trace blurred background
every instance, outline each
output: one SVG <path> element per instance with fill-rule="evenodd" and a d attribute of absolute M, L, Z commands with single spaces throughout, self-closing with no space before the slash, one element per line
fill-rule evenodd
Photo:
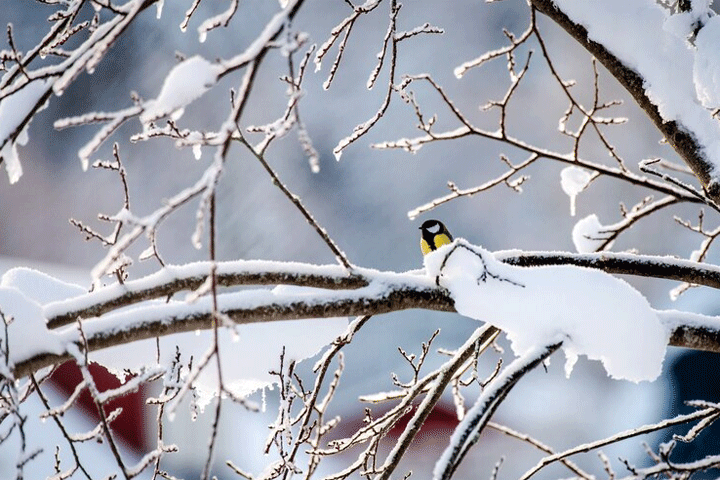
<path fill-rule="evenodd" d="M 652 193 L 609 179 L 599 179 L 578 197 L 578 217 L 570 217 L 570 201 L 560 188 L 561 164 L 543 160 L 528 168 L 521 195 L 503 186 L 470 198 L 457 199 L 411 222 L 406 212 L 448 192 L 448 180 L 464 189 L 484 182 L 505 171 L 500 154 L 519 164 L 526 154 L 502 144 L 476 138 L 429 144 L 416 153 L 370 149 L 371 143 L 420 135 L 412 108 L 396 97 L 376 127 L 344 151 L 341 161 L 334 160 L 332 148 L 381 106 L 389 73 L 386 65 L 374 90 L 364 87 L 387 29 L 389 3 L 357 21 L 334 82 L 326 92 L 322 87 L 337 49 L 331 50 L 318 73 L 310 66 L 304 80 L 300 112 L 320 158 L 320 173 L 313 174 L 293 132 L 271 146 L 266 158 L 355 265 L 402 272 L 422 267 L 417 227 L 427 218 L 441 219 L 455 235 L 492 250 L 573 250 L 571 231 L 577 221 L 594 212 L 605 225 L 620 220 L 620 201 L 630 207 Z M 154 99 L 178 55 L 201 55 L 211 61 L 236 55 L 252 42 L 278 8 L 277 2 L 246 0 L 227 28 L 211 31 L 204 43 L 199 43 L 196 29 L 202 21 L 227 9 L 229 2 L 202 2 L 185 32 L 178 27 L 190 2 L 166 2 L 160 20 L 152 7 L 121 37 L 91 76 L 83 72 L 66 92 L 35 118 L 29 130 L 30 142 L 19 150 L 24 173 L 17 185 L 0 178 L 0 252 L 4 267 L 44 263 L 72 269 L 75 282 L 89 285 L 89 271 L 105 254 L 98 241 L 88 241 L 68 220 L 73 217 L 106 234 L 111 228 L 97 220 L 98 213 L 113 214 L 122 207 L 122 187 L 113 172 L 81 169 L 77 153 L 98 129 L 97 125 L 55 131 L 54 120 L 93 111 L 114 111 L 131 105 L 130 92 Z M 529 434 L 560 450 L 673 415 L 691 398 L 718 400 L 717 357 L 669 348 L 663 379 L 639 385 L 608 379 L 600 364 L 582 359 L 567 380 L 557 353 L 546 371 L 538 368 L 517 386 L 495 416 L 496 421 Z M 396 75 L 429 73 L 478 127 L 497 129 L 498 110 L 481 110 L 488 101 L 501 99 L 510 84 L 504 57 L 456 79 L 453 68 L 507 42 L 503 28 L 518 35 L 527 28 L 529 13 L 525 1 L 484 2 L 457 0 L 451 3 L 423 1 L 405 3 L 398 18 L 398 30 L 409 30 L 426 22 L 444 28 L 445 34 L 419 36 L 400 43 Z M 223 260 L 258 259 L 334 263 L 331 252 L 255 160 L 237 145 L 230 152 L 218 193 L 218 257 Z M 374 317 L 346 350 L 346 368 L 333 412 L 347 420 L 345 435 L 359 424 L 365 406 L 356 397 L 392 388 L 390 373 L 411 375 L 396 347 L 415 352 L 439 328 L 435 347 L 458 348 L 478 324 L 458 315 L 411 311 Z M 137 216 L 152 212 L 167 198 L 195 182 L 213 158 L 213 150 L 205 147 L 200 159 L 166 139 L 131 144 L 127 139 L 142 128 L 135 119 L 122 126 L 100 150 L 96 158 L 110 159 L 115 141 L 128 174 L 131 208 Z M 507 131 L 526 142 L 566 153 L 572 144 L 556 127 L 568 103 L 533 42 L 519 50 L 517 63 L 523 66 L 529 49 L 534 50 L 530 69 L 508 109 Z M 639 160 L 655 157 L 679 161 L 652 124 L 600 66 L 601 101 L 625 100 L 605 116 L 628 117 L 628 124 L 604 130 L 629 168 L 636 171 Z M 217 478 L 234 478 L 222 464 L 226 458 L 256 475 L 271 461 L 260 452 L 275 403 L 273 390 L 267 392 L 265 413 L 253 414 L 228 406 L 218 454 Z M 615 243 L 613 250 L 688 257 L 702 240 L 673 221 L 673 215 L 695 222 L 699 208 L 681 206 L 641 221 Z M 489 476 L 495 463 L 506 454 L 499 478 L 516 478 L 542 456 L 528 445 L 488 431 L 456 478 Z M 572 90 L 582 102 L 591 103 L 593 72 L 589 55 L 548 19 L 539 16 L 538 24 L 555 66 L 564 79 L 578 81 Z M 180 444 L 182 454 L 166 457 L 166 470 L 193 479 L 202 469 L 209 430 L 211 414 L 194 421 L 182 414 L 166 427 L 168 442 Z M 286 86 L 278 77 L 287 73 L 286 61 L 275 52 L 263 64 L 241 124 L 245 127 L 274 121 L 284 111 Z M 197 202 L 190 202 L 165 222 L 159 233 L 159 247 L 165 261 L 174 264 L 207 259 L 207 249 L 196 250 L 191 243 Z M 40 41 L 55 6 L 24 0 L 4 0 L 0 24 L 12 23 L 17 46 L 25 51 Z M 427 478 L 455 424 L 449 400 L 437 413 L 399 472 L 413 469 L 413 478 Z M 180 126 L 215 131 L 228 114 L 229 89 L 239 86 L 241 73 L 225 77 L 213 90 L 187 108 Z M 307 0 L 292 26 L 320 45 L 350 10 L 341 0 Z M 716 314 L 716 297 L 707 288 L 692 289 L 674 303 L 667 295 L 674 283 L 627 277 L 658 309 L 673 308 Z M 419 83 L 413 89 L 426 117 L 437 114 L 436 132 L 459 127 L 436 93 Z M 638 438 L 603 450 L 622 473 L 619 456 L 640 467 L 649 463 Z M 154 410 L 148 407 L 131 420 L 148 438 L 135 445 L 127 439 L 128 455 L 141 455 L 154 441 Z M 609 164 L 613 162 L 594 137 L 580 145 L 583 158 Z M 718 442 L 697 440 L 703 451 L 680 450 L 676 461 L 717 452 Z M 159 269 L 156 261 L 137 262 L 129 269 L 132 279 Z M 576 460 L 589 471 L 603 476 L 602 462 L 592 453 Z M 641 439 L 653 445 L 670 438 L 667 431 Z M 543 478 L 569 475 L 555 466 L 540 473 Z M 324 474 L 340 468 L 343 459 L 328 461 Z M 483 368 L 491 372 L 498 356 L 488 355 Z M 445 357 L 432 355 L 427 368 L 439 365 Z M 254 361 L 252 357 L 237 351 L 238 361 Z M 266 325 L 268 342 L 278 325 Z M 718 219 L 710 213 L 705 224 L 715 226 Z M 717 263 L 717 253 L 712 249 L 707 262 Z M 136 257 L 147 245 L 130 250 Z M 302 363 L 307 374 L 313 360 Z"/>

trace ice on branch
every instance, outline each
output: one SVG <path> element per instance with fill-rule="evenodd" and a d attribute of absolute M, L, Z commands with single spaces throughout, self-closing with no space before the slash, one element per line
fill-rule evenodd
<path fill-rule="evenodd" d="M 182 116 L 184 107 L 200 97 L 217 82 L 218 76 L 222 71 L 221 67 L 208 61 L 200 56 L 196 55 L 183 61 L 174 67 L 166 77 L 162 88 L 157 98 L 146 102 L 144 112 L 139 118 L 144 125 L 168 115 L 173 115 L 175 120 Z"/>
<path fill-rule="evenodd" d="M 460 239 L 427 255 L 424 260 L 427 274 L 448 290 L 460 314 L 489 323 L 505 331 L 515 354 L 521 356 L 536 348 L 541 348 L 561 341 L 566 356 L 565 373 L 570 374 L 580 354 L 601 361 L 610 377 L 637 382 L 656 379 L 661 371 L 669 336 L 657 313 L 640 293 L 624 281 L 598 270 L 569 266 L 518 267 L 505 264 L 496 259 L 491 252 Z"/>
<path fill-rule="evenodd" d="M 564 168 L 561 172 L 561 185 L 563 190 L 570 198 L 570 212 L 571 216 L 576 216 L 576 196 L 580 193 L 587 187 L 594 177 L 592 173 L 585 169 L 574 166 Z"/>
<path fill-rule="evenodd" d="M 0 157 L 4 161 L 10 184 L 17 182 L 22 175 L 22 168 L 17 149 L 17 145 L 25 145 L 28 139 L 27 130 L 29 123 L 26 117 L 35 110 L 37 105 L 47 93 L 52 85 L 52 79 L 37 79 L 29 82 L 13 93 L 6 96 L 0 100 Z M 16 88 L 14 85 L 7 88 Z"/>

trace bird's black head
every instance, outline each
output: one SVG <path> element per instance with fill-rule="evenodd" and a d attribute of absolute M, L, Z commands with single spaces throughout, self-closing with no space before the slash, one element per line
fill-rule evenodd
<path fill-rule="evenodd" d="M 443 224 L 437 220 L 431 219 L 426 221 L 419 227 L 423 232 L 427 232 L 431 234 L 436 234 L 446 230 Z"/>

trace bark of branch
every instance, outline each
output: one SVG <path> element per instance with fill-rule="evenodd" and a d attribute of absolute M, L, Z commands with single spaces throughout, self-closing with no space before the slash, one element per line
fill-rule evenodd
<path fill-rule="evenodd" d="M 708 196 L 716 202 L 720 201 L 720 181 L 712 175 L 714 168 L 711 162 L 707 158 L 702 146 L 691 132 L 686 127 L 675 121 L 665 121 L 661 116 L 657 107 L 648 96 L 644 86 L 644 80 L 642 76 L 622 62 L 602 45 L 589 39 L 587 30 L 582 25 L 575 23 L 550 0 L 529 0 L 533 7 L 544 14 L 564 29 L 581 45 L 603 64 L 608 70 L 631 95 L 665 137 L 668 142 L 692 170 L 702 185 Z"/>

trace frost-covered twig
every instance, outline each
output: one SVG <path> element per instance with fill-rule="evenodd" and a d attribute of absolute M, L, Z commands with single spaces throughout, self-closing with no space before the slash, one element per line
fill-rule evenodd
<path fill-rule="evenodd" d="M 533 31 L 540 47 L 543 56 L 552 74 L 568 100 L 569 105 L 559 124 L 560 131 L 573 139 L 572 157 L 578 159 L 580 143 L 588 126 L 592 126 L 598 137 L 609 153 L 617 162 L 620 170 L 627 171 L 622 159 L 617 153 L 615 147 L 611 145 L 600 129 L 598 125 L 619 124 L 625 123 L 626 119 L 622 118 L 603 118 L 596 116 L 597 112 L 622 103 L 618 101 L 612 101 L 601 104 L 599 102 L 599 77 L 594 57 L 592 63 L 594 78 L 593 101 L 592 107 L 587 108 L 575 98 L 570 89 L 574 82 L 563 80 L 555 67 L 538 27 L 534 23 Z M 580 112 L 582 118 L 577 130 L 573 132 L 568 129 L 567 122 L 575 110 Z"/>
<path fill-rule="evenodd" d="M 464 63 L 455 69 L 454 73 L 457 78 L 462 78 L 468 70 L 478 67 L 491 60 L 513 53 L 517 48 L 528 40 L 534 32 L 535 22 L 535 11 L 531 8 L 530 15 L 530 19 L 528 27 L 518 38 L 506 30 L 504 32 L 506 36 L 510 41 L 510 44 L 495 50 L 487 52 L 473 60 Z"/>
<path fill-rule="evenodd" d="M 634 206 L 629 210 L 623 209 L 623 220 L 612 225 L 604 226 L 600 232 L 603 238 L 594 238 L 590 240 L 597 240 L 599 244 L 595 249 L 597 251 L 602 251 L 609 248 L 618 237 L 634 225 L 640 220 L 647 217 L 660 210 L 678 203 L 679 201 L 675 196 L 667 196 L 656 201 L 653 201 L 652 197 L 647 197 Z"/>
<path fill-rule="evenodd" d="M 246 141 L 242 135 L 240 135 L 240 142 L 249 149 L 256 158 L 271 177 L 273 182 L 298 209 L 308 222 L 315 230 L 332 252 L 340 264 L 351 274 L 354 268 L 347 258 L 344 252 L 339 248 L 328 234 L 325 229 L 320 226 L 298 196 L 292 193 L 283 182 L 279 178 L 276 172 L 269 166 L 262 153 L 260 153 Z"/>
<path fill-rule="evenodd" d="M 419 80 L 426 81 L 438 94 L 445 105 L 462 126 L 442 132 L 431 132 L 426 128 L 420 128 L 427 134 L 412 138 L 405 138 L 373 144 L 372 148 L 383 149 L 401 149 L 414 153 L 428 143 L 446 140 L 456 140 L 462 138 L 475 136 L 500 142 L 529 153 L 532 160 L 548 159 L 584 168 L 597 174 L 620 180 L 639 187 L 644 187 L 656 192 L 675 197 L 677 202 L 706 203 L 703 198 L 671 183 L 659 181 L 637 174 L 626 169 L 621 162 L 616 166 L 610 166 L 576 156 L 572 153 L 566 154 L 528 143 L 521 139 L 508 135 L 504 128 L 493 131 L 483 129 L 473 125 L 447 95 L 439 84 L 427 75 L 407 76 L 399 88 L 406 89 L 411 82 Z M 478 187 L 459 190 L 465 195 L 471 195 L 508 181 L 514 168 L 511 164 L 510 170 L 493 180 L 489 181 Z M 409 212 L 408 215 L 412 218 L 441 204 L 458 197 L 458 193 L 454 192 L 434 200 Z M 453 183 L 450 190 L 455 190 Z M 505 103 L 510 100 L 506 98 Z"/>
<path fill-rule="evenodd" d="M 427 394 L 418 407 L 391 451 L 387 456 L 385 462 L 379 470 L 380 474 L 375 480 L 385 480 L 389 479 L 407 450 L 411 445 L 420 428 L 442 396 L 451 380 L 456 376 L 458 369 L 477 352 L 481 352 L 492 343 L 499 333 L 498 329 L 486 324 L 483 328 L 478 328 L 468 340 L 458 350 L 452 358 L 434 372 L 426 376 L 434 378 L 433 382 Z"/>
<path fill-rule="evenodd" d="M 643 426 L 616 434 L 598 441 L 579 445 L 565 451 L 545 457 L 538 462 L 535 466 L 520 477 L 520 480 L 526 480 L 546 466 L 557 461 L 561 460 L 578 453 L 583 453 L 606 445 L 613 444 L 626 439 L 667 428 L 671 426 L 683 424 L 712 417 L 716 418 L 720 415 L 720 411 L 717 406 L 696 411 L 690 414 L 679 415 L 673 418 L 664 420 L 655 424 L 647 425 Z"/>
<path fill-rule="evenodd" d="M 668 478 L 681 478 L 679 479 L 689 478 L 693 473 L 706 471 L 720 467 L 720 455 L 710 455 L 698 460 L 684 463 L 664 461 L 650 467 L 644 468 L 631 468 L 632 474 L 617 480 L 637 480 L 658 477 L 662 474 L 668 475 Z"/>
<path fill-rule="evenodd" d="M 526 63 L 519 72 L 515 72 L 515 63 L 513 51 L 507 53 L 508 60 L 507 65 L 509 75 L 511 82 L 503 98 L 499 101 L 491 101 L 482 108 L 489 111 L 492 108 L 500 108 L 500 114 L 499 123 L 501 136 L 505 138 L 507 134 L 506 119 L 508 106 L 510 101 L 528 70 L 530 66 L 530 62 L 532 55 L 532 49 L 528 53 Z"/>
<path fill-rule="evenodd" d="M 390 22 L 383 46 L 379 56 L 379 61 L 368 82 L 367 87 L 370 88 L 374 85 L 375 79 L 381 68 L 387 51 L 389 48 L 389 65 L 388 84 L 386 88 L 384 99 L 375 114 L 365 122 L 356 126 L 351 134 L 340 140 L 333 150 L 336 160 L 340 160 L 342 154 L 345 148 L 356 141 L 370 131 L 371 128 L 376 125 L 388 109 L 394 88 L 396 63 L 397 61 L 397 45 L 398 41 L 395 37 L 397 18 L 401 5 L 397 4 L 396 0 L 391 0 Z"/>
<path fill-rule="evenodd" d="M 544 347 L 534 347 L 529 352 L 510 363 L 486 388 L 461 423 L 457 426 L 448 446 L 437 463 L 433 475 L 434 479 L 450 480 L 469 450 L 479 439 L 480 434 L 497 408 L 520 378 L 540 364 L 561 346 L 561 342 Z"/>
<path fill-rule="evenodd" d="M 311 453 L 319 450 L 321 438 L 338 420 L 325 424 L 324 419 L 324 414 L 335 392 L 336 385 L 342 366 L 342 357 L 339 361 L 341 365 L 336 372 L 334 381 L 328 389 L 326 395 L 318 401 L 329 368 L 334 358 L 342 354 L 341 350 L 352 341 L 354 336 L 367 322 L 371 318 L 368 314 L 357 318 L 349 324 L 344 334 L 336 338 L 332 345 L 316 363 L 313 369 L 316 373 L 314 386 L 310 393 L 303 398 L 304 407 L 298 418 L 297 424 L 298 434 L 286 456 L 286 460 L 291 464 L 296 463 L 296 457 L 302 446 L 307 443 L 312 449 L 310 456 L 306 478 L 310 478 L 320 462 L 320 456 Z M 317 426 L 311 429 L 311 419 L 317 414 Z M 291 471 L 286 469 L 283 473 L 283 478 L 287 478 Z M 314 431 L 314 435 L 310 436 L 310 431 Z"/>
<path fill-rule="evenodd" d="M 222 393 L 226 388 L 223 379 L 221 360 L 219 337 L 218 332 L 221 326 L 221 313 L 218 306 L 218 290 L 216 256 L 216 198 L 214 192 L 210 198 L 209 213 L 209 238 L 208 245 L 211 267 L 209 275 L 212 305 L 211 315 L 212 321 L 212 343 L 211 347 L 212 355 L 215 360 L 215 366 L 217 373 L 218 388 L 217 395 L 216 404 L 205 464 L 202 471 L 201 480 L 207 480 L 210 476 L 216 448 L 216 442 L 222 409 Z"/>
<path fill-rule="evenodd" d="M 490 189 L 500 184 L 511 182 L 511 178 L 516 174 L 533 163 L 540 157 L 534 153 L 517 165 L 513 165 L 507 158 L 505 163 L 509 168 L 501 175 L 478 186 L 462 189 L 458 187 L 454 182 L 448 182 L 451 193 L 435 199 L 427 204 L 419 206 L 407 213 L 409 219 L 415 219 L 420 215 L 454 199 L 465 196 L 472 196 L 476 194 Z"/>
<path fill-rule="evenodd" d="M 100 419 L 100 424 L 102 428 L 101 432 L 107 442 L 116 461 L 126 480 L 131 479 L 117 444 L 110 429 L 110 424 L 120 413 L 122 409 L 118 408 L 106 415 L 104 402 L 92 376 L 88 368 L 89 365 L 88 354 L 90 350 L 87 338 L 83 329 L 82 321 L 78 320 L 77 324 L 80 340 L 79 345 L 73 345 L 70 352 L 78 366 Z"/>
<path fill-rule="evenodd" d="M 511 437 L 527 443 L 541 451 L 553 455 L 554 453 L 551 448 L 540 441 L 524 433 L 519 432 L 506 426 L 490 421 L 492 422 L 488 422 L 487 427 Z M 572 461 L 562 458 L 559 461 L 580 478 L 588 480 L 593 480 L 594 476 L 584 471 Z"/>
<path fill-rule="evenodd" d="M 72 454 L 75 464 L 67 473 L 71 475 L 78 469 L 82 472 L 87 479 L 92 480 L 90 475 L 81 461 L 73 440 L 58 415 L 50 415 L 56 425 L 67 442 Z M 41 401 L 47 412 L 52 411 L 48 399 L 42 391 L 39 384 L 36 379 L 33 373 L 29 377 Z"/>
<path fill-rule="evenodd" d="M 339 45 L 337 56 L 331 68 L 330 74 L 323 85 L 325 89 L 328 89 L 338 68 L 348 39 L 353 26 L 360 16 L 371 12 L 381 4 L 382 0 L 367 0 L 363 5 L 357 6 L 351 6 L 354 12 L 333 28 L 328 39 L 318 48 L 314 61 L 317 72 L 321 68 L 323 59 L 333 45 L 344 31 L 345 34 Z"/>

